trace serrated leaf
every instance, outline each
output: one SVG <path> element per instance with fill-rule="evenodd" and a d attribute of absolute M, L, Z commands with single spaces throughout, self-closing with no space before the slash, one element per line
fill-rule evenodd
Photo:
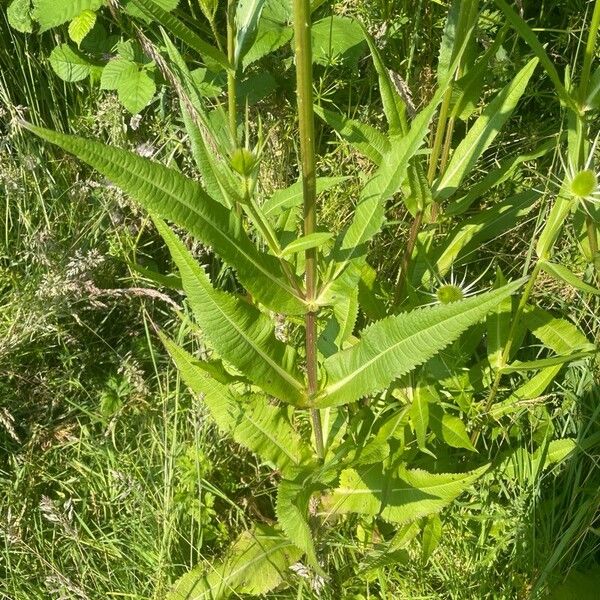
<path fill-rule="evenodd" d="M 276 512 L 278 523 L 287 537 L 300 549 L 304 552 L 310 565 L 318 572 L 322 573 L 315 550 L 313 535 L 308 522 L 309 503 L 314 489 L 302 483 L 282 480 L 278 487 L 276 507 Z"/>
<path fill-rule="evenodd" d="M 353 346 L 326 359 L 324 365 L 327 376 L 327 384 L 316 403 L 320 407 L 340 405 L 355 401 L 362 397 L 382 390 L 394 380 L 427 361 L 460 336 L 463 331 L 483 318 L 492 309 L 521 286 L 523 279 L 499 289 L 455 303 L 416 310 L 412 312 L 389 317 L 375 323 L 363 331 L 360 341 Z"/>
<path fill-rule="evenodd" d="M 537 307 L 526 306 L 523 314 L 525 324 L 532 334 L 536 337 L 546 346 L 558 354 L 565 355 L 580 351 L 592 351 L 596 348 L 577 327 L 565 319 L 557 318 L 548 312 Z"/>
<path fill-rule="evenodd" d="M 341 473 L 339 486 L 322 500 L 323 511 L 325 515 L 355 513 L 381 517 L 389 522 L 406 523 L 440 511 L 454 500 L 479 478 L 489 467 L 489 464 L 468 473 L 434 474 L 418 469 L 413 470 L 401 469 L 396 477 L 384 476 L 380 465 L 346 470 Z"/>
<path fill-rule="evenodd" d="M 276 217 L 284 211 L 288 209 L 302 204 L 303 198 L 302 179 L 298 181 L 286 188 L 274 192 L 263 204 L 261 208 L 264 216 L 271 218 Z M 348 179 L 348 177 L 318 177 L 316 180 L 316 192 L 319 194 L 326 191 Z"/>
<path fill-rule="evenodd" d="M 91 63 L 83 56 L 74 51 L 68 44 L 62 44 L 55 47 L 51 53 L 49 59 L 51 66 L 59 77 L 63 80 L 69 82 L 81 81 L 89 76 L 91 72 Z"/>
<path fill-rule="evenodd" d="M 285 409 L 272 405 L 263 397 L 243 397 L 228 386 L 218 381 L 186 351 L 161 333 L 161 339 L 185 382 L 194 393 L 201 394 L 205 403 L 220 430 L 229 435 L 238 443 L 256 454 L 263 460 L 274 465 L 284 474 L 292 477 L 304 465 L 310 464 L 312 457 L 312 451 L 301 439 L 290 423 Z"/>
<path fill-rule="evenodd" d="M 131 60 L 120 57 L 117 57 L 110 60 L 104 68 L 102 72 L 100 83 L 100 88 L 107 90 L 117 90 L 122 82 L 127 79 L 134 76 L 138 69 L 136 63 Z"/>
<path fill-rule="evenodd" d="M 16 30 L 23 33 L 32 33 L 33 29 L 33 22 L 31 16 L 31 0 L 13 0 L 8 7 L 6 15 L 10 26 Z"/>
<path fill-rule="evenodd" d="M 83 40 L 90 32 L 93 28 L 96 22 L 96 13 L 90 9 L 84 11 L 72 20 L 68 28 L 68 32 L 71 39 L 79 46 Z"/>
<path fill-rule="evenodd" d="M 167 226 L 159 220 L 155 219 L 156 226 L 169 248 L 171 255 L 181 274 L 182 284 L 195 317 L 211 347 L 217 351 L 222 358 L 230 363 L 266 392 L 287 403 L 301 405 L 306 403 L 304 385 L 298 368 L 295 350 L 275 338 L 273 322 L 252 305 L 225 292 L 215 290 L 206 274 L 183 244 Z"/>
<path fill-rule="evenodd" d="M 436 199 L 441 200 L 449 197 L 457 190 L 464 177 L 469 174 L 477 161 L 492 142 L 512 113 L 525 90 L 538 61 L 535 57 L 527 63 L 517 74 L 511 82 L 501 90 L 498 94 L 484 109 L 481 115 L 470 128 L 467 134 L 453 153 L 450 161 L 435 189 Z"/>
<path fill-rule="evenodd" d="M 135 4 L 134 0 L 125 0 L 125 11 L 130 15 L 142 19 L 148 23 L 152 21 L 154 17 L 151 13 L 146 12 L 143 8 Z M 159 8 L 166 12 L 173 11 L 178 5 L 180 0 L 152 0 L 153 3 Z"/>
<path fill-rule="evenodd" d="M 40 31 L 43 32 L 53 27 L 69 22 L 87 10 L 96 11 L 104 4 L 104 0 L 34 0 L 34 10 L 33 15 L 35 19 L 39 21 L 40 27 Z"/>
<path fill-rule="evenodd" d="M 467 433 L 464 423 L 457 417 L 445 413 L 439 405 L 433 405 L 430 410 L 430 417 L 429 422 L 432 430 L 438 439 L 455 448 L 463 448 L 472 451 L 476 451 Z"/>
<path fill-rule="evenodd" d="M 387 137 L 378 130 L 371 126 L 349 118 L 342 114 L 319 106 L 314 106 L 315 114 L 328 124 L 341 138 L 347 142 L 376 165 L 380 165 L 385 155 L 389 152 L 390 144 Z"/>
<path fill-rule="evenodd" d="M 124 150 L 107 146 L 98 142 L 55 132 L 28 124 L 23 125 L 40 137 L 55 144 L 85 161 L 112 181 L 147 209 L 183 227 L 199 240 L 210 246 L 229 264 L 234 267 L 241 282 L 265 306 L 282 313 L 299 314 L 304 312 L 304 304 L 289 284 L 278 260 L 259 251 L 243 230 L 239 217 L 208 196 L 198 183 L 188 179 L 179 172 Z"/>
<path fill-rule="evenodd" d="M 156 0 L 132 0 L 132 2 L 142 13 L 149 15 L 174 36 L 196 51 L 203 57 L 213 61 L 224 69 L 230 69 L 232 68 L 225 54 L 218 49 L 202 39 L 192 30 L 179 19 L 157 4 Z"/>
<path fill-rule="evenodd" d="M 137 69 L 129 73 L 127 77 L 122 77 L 119 82 L 117 89 L 118 97 L 123 106 L 132 114 L 136 114 L 140 112 L 150 103 L 156 92 L 156 85 L 154 80 L 144 69 Z"/>
<path fill-rule="evenodd" d="M 289 567 L 297 561 L 302 553 L 277 529 L 257 524 L 252 531 L 244 532 L 234 544 L 222 561 L 211 565 L 200 565 L 179 579 L 171 592 L 167 594 L 165 600 L 218 600 L 229 597 L 233 593 L 259 595 L 266 593 L 279 585 L 289 571 Z"/>
<path fill-rule="evenodd" d="M 404 102 L 396 90 L 375 41 L 363 25 L 363 34 L 369 47 L 373 61 L 374 66 L 378 76 L 379 90 L 388 127 L 388 132 L 390 136 L 407 134 L 407 128 Z"/>
<path fill-rule="evenodd" d="M 240 68 L 241 62 L 251 46 L 257 35 L 259 21 L 265 4 L 265 0 L 239 0 L 236 8 L 235 19 L 236 39 L 235 43 L 234 64 L 236 69 Z"/>

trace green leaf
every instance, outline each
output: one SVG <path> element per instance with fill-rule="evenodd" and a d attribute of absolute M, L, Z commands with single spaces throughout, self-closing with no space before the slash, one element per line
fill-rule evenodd
<path fill-rule="evenodd" d="M 488 469 L 489 464 L 467 473 L 456 473 L 434 474 L 419 469 L 409 470 L 401 467 L 397 477 L 384 476 L 380 464 L 358 469 L 347 469 L 341 472 L 339 486 L 323 499 L 322 503 L 324 515 L 355 513 L 381 517 L 389 522 L 406 523 L 440 511 L 458 497 L 480 477 Z"/>
<path fill-rule="evenodd" d="M 99 88 L 107 90 L 117 90 L 122 82 L 134 76 L 138 69 L 137 64 L 131 60 L 123 58 L 118 56 L 118 57 L 111 59 L 103 69 Z"/>
<path fill-rule="evenodd" d="M 176 17 L 165 10 L 158 5 L 155 0 L 131 0 L 135 5 L 145 13 L 149 15 L 173 35 L 191 48 L 197 51 L 202 57 L 210 59 L 219 65 L 223 68 L 228 70 L 232 68 L 225 54 L 217 48 L 206 42 Z"/>
<path fill-rule="evenodd" d="M 313 62 L 325 66 L 340 62 L 352 62 L 357 59 L 363 49 L 359 46 L 365 42 L 362 28 L 355 20 L 342 16 L 334 15 L 315 22 L 311 28 L 312 52 Z"/>
<path fill-rule="evenodd" d="M 326 359 L 324 365 L 327 376 L 327 385 L 320 395 L 317 404 L 321 407 L 345 404 L 384 389 L 395 379 L 409 372 L 432 357 L 459 337 L 461 333 L 482 319 L 492 309 L 521 286 L 523 279 L 499 289 L 455 303 L 416 310 L 409 313 L 388 317 L 373 324 L 363 331 L 359 343 Z"/>
<path fill-rule="evenodd" d="M 446 81 L 453 76 L 454 72 L 451 66 L 453 61 L 461 51 L 461 47 L 465 47 L 465 40 L 468 44 L 472 44 L 470 38 L 477 20 L 478 12 L 478 0 L 453 0 L 445 23 L 438 60 L 437 77 L 438 82 Z"/>
<path fill-rule="evenodd" d="M 117 88 L 118 98 L 123 105 L 130 113 L 135 114 L 139 113 L 150 103 L 156 92 L 156 85 L 154 80 L 145 70 L 136 68 L 136 71 L 130 71 L 126 77 L 121 77 Z"/>
<path fill-rule="evenodd" d="M 305 392 L 294 349 L 275 338 L 273 322 L 254 306 L 225 292 L 215 290 L 206 274 L 183 244 L 167 226 L 155 218 L 157 228 L 167 244 L 181 275 L 183 287 L 198 324 L 210 345 L 222 358 L 230 363 L 265 391 L 288 403 L 299 405 L 306 404 Z"/>
<path fill-rule="evenodd" d="M 551 256 L 553 247 L 569 214 L 577 204 L 578 200 L 569 196 L 566 192 L 566 181 L 562 187 L 546 219 L 544 228 L 538 239 L 535 249 L 537 256 L 543 260 L 548 260 Z"/>
<path fill-rule="evenodd" d="M 574 288 L 579 290 L 585 293 L 589 293 L 595 295 L 600 295 L 600 290 L 584 282 L 566 267 L 560 264 L 556 264 L 543 260 L 539 262 L 542 269 L 551 276 L 558 280 L 566 283 Z"/>
<path fill-rule="evenodd" d="M 554 65 L 548 56 L 542 45 L 535 34 L 525 21 L 503 0 L 494 0 L 502 11 L 510 24 L 530 47 L 539 60 L 541 64 L 546 71 L 555 87 L 557 93 L 563 103 L 577 113 L 578 109 L 577 103 L 573 100 L 563 85 Z"/>
<path fill-rule="evenodd" d="M 317 572 L 322 573 L 315 550 L 313 535 L 308 522 L 309 504 L 314 488 L 305 484 L 282 480 L 278 487 L 276 507 L 276 512 L 278 523 L 286 536 L 300 549 L 305 553 L 309 563 Z"/>
<path fill-rule="evenodd" d="M 290 0 L 266 0 L 259 22 L 255 41 L 248 49 L 242 61 L 244 70 L 252 63 L 257 61 L 266 55 L 277 50 L 289 42 L 292 38 L 293 34 L 293 30 L 290 24 L 292 17 L 292 5 Z"/>
<path fill-rule="evenodd" d="M 487 332 L 486 342 L 487 344 L 487 355 L 488 361 L 491 367 L 496 370 L 503 366 L 502 356 L 508 340 L 512 316 L 512 302 L 510 297 L 504 300 L 492 311 L 488 315 L 486 320 Z M 502 274 L 498 272 L 496 280 L 496 286 L 504 285 L 506 282 Z"/>
<path fill-rule="evenodd" d="M 74 51 L 68 44 L 62 44 L 55 47 L 51 53 L 49 59 L 51 66 L 59 77 L 63 80 L 69 82 L 81 81 L 89 76 L 91 72 L 91 63 L 83 56 Z"/>
<path fill-rule="evenodd" d="M 430 427 L 438 439 L 455 448 L 462 448 L 476 452 L 476 450 L 469 438 L 464 423 L 457 417 L 448 414 L 438 405 L 433 405 L 430 410 Z"/>
<path fill-rule="evenodd" d="M 597 67 L 592 76 L 589 83 L 588 94 L 586 100 L 586 107 L 588 110 L 592 109 L 596 109 L 600 108 L 600 67 Z"/>
<path fill-rule="evenodd" d="M 264 215 L 269 218 L 276 217 L 284 211 L 288 209 L 302 204 L 303 198 L 302 180 L 299 180 L 285 189 L 275 191 L 263 204 L 261 208 Z M 347 180 L 349 177 L 318 177 L 316 181 L 316 188 L 317 194 L 324 192 Z"/>
<path fill-rule="evenodd" d="M 442 534 L 442 522 L 438 515 L 434 515 L 429 518 L 423 530 L 421 549 L 421 560 L 426 564 L 433 552 L 438 546 L 441 540 Z"/>
<path fill-rule="evenodd" d="M 11 27 L 20 32 L 25 33 L 33 33 L 33 22 L 31 16 L 31 0 L 13 0 L 7 8 L 7 18 Z"/>
<path fill-rule="evenodd" d="M 513 80 L 499 92 L 497 96 L 485 107 L 481 115 L 472 126 L 465 137 L 453 153 L 450 161 L 441 179 L 436 185 L 435 194 L 437 199 L 441 200 L 449 197 L 459 188 L 461 182 L 471 171 L 477 161 L 490 145 L 512 113 L 525 90 L 538 61 L 535 57 L 526 64 L 517 74 Z"/>
<path fill-rule="evenodd" d="M 289 572 L 289 567 L 299 559 L 301 552 L 278 529 L 257 524 L 252 531 L 245 532 L 237 540 L 222 561 L 206 566 L 201 565 L 195 568 L 177 581 L 172 591 L 168 593 L 165 600 L 218 600 L 229 597 L 232 593 L 258 595 L 264 594 L 278 586 Z"/>
<path fill-rule="evenodd" d="M 130 15 L 141 19 L 148 23 L 152 22 L 154 16 L 135 4 L 134 0 L 125 0 L 125 12 Z M 169 12 L 174 10 L 179 5 L 179 0 L 152 0 L 154 4 L 164 11 Z"/>
<path fill-rule="evenodd" d="M 388 132 L 390 136 L 398 135 L 407 133 L 408 128 L 405 115 L 405 105 L 395 88 L 375 41 L 363 25 L 363 35 L 364 35 L 370 50 L 374 66 L 378 76 L 379 87 L 379 91 L 382 101 L 384 113 L 388 124 Z"/>
<path fill-rule="evenodd" d="M 308 249 L 321 247 L 329 241 L 333 236 L 333 234 L 328 232 L 315 232 L 315 233 L 303 236 L 302 236 L 291 242 L 281 251 L 281 256 L 286 257 L 298 253 L 303 252 Z"/>
<path fill-rule="evenodd" d="M 312 451 L 302 440 L 289 422 L 286 410 L 268 403 L 267 399 L 261 396 L 242 396 L 231 388 L 212 377 L 208 370 L 191 355 L 164 335 L 160 334 L 161 339 L 185 382 L 195 394 L 202 394 L 203 399 L 220 430 L 229 435 L 238 443 L 255 453 L 263 460 L 273 465 L 283 473 L 291 477 L 304 466 L 310 464 L 312 457 Z"/>
<path fill-rule="evenodd" d="M 568 355 L 580 351 L 592 351 L 596 348 L 577 327 L 565 319 L 556 318 L 546 311 L 536 307 L 527 306 L 523 313 L 524 317 L 524 321 L 531 333 L 541 341 L 546 346 L 555 352 L 560 355 Z"/>
<path fill-rule="evenodd" d="M 595 349 L 594 350 L 584 351 L 566 355 L 553 356 L 548 358 L 530 361 L 516 361 L 500 369 L 500 373 L 505 373 L 522 372 L 532 370 L 544 369 L 556 365 L 560 365 L 590 357 L 597 353 Z"/>
<path fill-rule="evenodd" d="M 433 259 L 435 263 L 435 270 L 438 275 L 443 277 L 451 268 L 459 256 L 464 255 L 479 248 L 483 242 L 497 237 L 510 230 L 519 218 L 529 213 L 535 207 L 535 202 L 539 197 L 539 192 L 532 190 L 527 190 L 485 209 L 459 223 L 439 242 L 433 253 Z"/>
<path fill-rule="evenodd" d="M 390 144 L 386 136 L 373 127 L 355 120 L 348 118 L 343 114 L 326 109 L 319 106 L 314 106 L 315 114 L 325 121 L 341 138 L 347 142 L 376 165 L 380 165 L 384 157 L 390 149 Z"/>
<path fill-rule="evenodd" d="M 426 449 L 426 437 L 429 424 L 429 400 L 427 395 L 421 386 L 417 386 L 414 390 L 414 394 L 409 413 L 412 427 L 415 433 L 419 449 Z"/>
<path fill-rule="evenodd" d="M 34 10 L 33 15 L 35 19 L 39 21 L 40 27 L 40 31 L 43 32 L 53 27 L 69 22 L 87 10 L 96 11 L 104 4 L 104 0 L 34 0 Z"/>
<path fill-rule="evenodd" d="M 234 59 L 234 65 L 236 69 L 240 68 L 241 62 L 251 46 L 257 35 L 259 21 L 265 4 L 265 0 L 238 0 L 235 16 L 235 23 L 236 35 Z"/>
<path fill-rule="evenodd" d="M 69 26 L 68 31 L 70 37 L 79 47 L 83 40 L 90 32 L 93 28 L 96 22 L 96 14 L 93 10 L 86 9 L 79 15 L 72 20 Z"/>
<path fill-rule="evenodd" d="M 179 172 L 129 152 L 93 141 L 55 132 L 28 124 L 23 124 L 33 133 L 77 156 L 107 177 L 147 209 L 183 227 L 199 240 L 212 247 L 226 262 L 234 267 L 241 282 L 259 301 L 275 311 L 290 314 L 304 313 L 304 304 L 287 282 L 278 259 L 260 252 L 243 231 L 239 217 L 208 196 L 198 183 L 186 178 Z"/>

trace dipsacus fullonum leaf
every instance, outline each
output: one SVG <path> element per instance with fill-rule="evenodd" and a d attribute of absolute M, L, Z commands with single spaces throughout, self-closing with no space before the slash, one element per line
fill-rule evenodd
<path fill-rule="evenodd" d="M 195 317 L 211 347 L 225 360 L 229 362 L 267 393 L 273 395 L 287 403 L 301 405 L 306 403 L 304 386 L 297 364 L 295 350 L 276 338 L 272 321 L 254 306 L 225 292 L 214 289 L 207 275 L 184 245 L 162 221 L 155 219 L 156 226 L 167 244 L 181 275 L 182 284 Z"/>
<path fill-rule="evenodd" d="M 243 396 L 229 387 L 217 381 L 201 368 L 193 356 L 162 334 L 162 341 L 185 382 L 194 393 L 201 394 L 203 399 L 220 430 L 229 435 L 238 443 L 244 446 L 256 454 L 263 460 L 273 465 L 285 475 L 292 476 L 303 466 L 310 465 L 312 454 L 310 447 L 303 442 L 290 423 L 285 409 L 269 404 L 263 396 Z"/>
<path fill-rule="evenodd" d="M 356 513 L 381 517 L 390 522 L 405 523 L 438 512 L 455 499 L 479 478 L 490 466 L 486 465 L 466 473 L 451 473 L 435 474 L 419 469 L 410 470 L 402 467 L 397 474 L 383 473 L 380 464 L 370 466 L 344 470 L 340 476 L 339 486 L 333 492 L 322 499 L 322 509 L 325 516 L 348 513 Z"/>
<path fill-rule="evenodd" d="M 304 305 L 288 281 L 277 258 L 260 252 L 243 229 L 241 221 L 236 214 L 211 198 L 198 183 L 169 168 L 133 153 L 94 141 L 41 128 L 25 123 L 25 127 L 40 137 L 68 151 L 89 164 L 113 182 L 148 210 L 181 226 L 202 242 L 210 246 L 229 264 L 234 267 L 241 282 L 259 301 L 276 312 L 300 314 L 304 311 Z"/>
<path fill-rule="evenodd" d="M 462 332 L 485 317 L 488 312 L 513 293 L 523 284 L 525 280 L 520 280 L 496 290 L 455 303 L 420 309 L 382 319 L 364 330 L 357 344 L 326 359 L 324 365 L 327 376 L 327 384 L 320 394 L 317 404 L 321 407 L 334 406 L 349 403 L 384 389 L 395 379 L 405 374 L 434 356 L 460 336 Z"/>
<path fill-rule="evenodd" d="M 243 533 L 238 539 L 221 562 L 198 566 L 178 580 L 173 589 L 167 596 L 165 600 L 216 600 L 229 597 L 232 593 L 260 595 L 270 591 L 281 583 L 290 566 L 300 558 L 302 552 L 276 528 L 256 524 L 253 530 Z"/>

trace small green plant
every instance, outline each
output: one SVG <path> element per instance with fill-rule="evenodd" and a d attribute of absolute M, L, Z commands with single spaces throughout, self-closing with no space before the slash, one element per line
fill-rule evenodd
<path fill-rule="evenodd" d="M 475 167 L 518 104 L 542 56 L 527 62 L 478 114 L 463 139 L 454 148 L 456 122 L 472 117 L 481 93 L 480 79 L 495 53 L 471 60 L 479 3 L 453 1 L 446 25 L 433 97 L 411 118 L 393 72 L 388 71 L 373 39 L 363 30 L 377 73 L 388 130 L 382 131 L 318 106 L 318 115 L 373 162 L 349 225 L 337 236 L 318 227 L 317 192 L 344 180 L 317 178 L 314 113 L 311 8 L 308 0 L 293 1 L 293 39 L 298 107 L 300 182 L 263 199 L 258 168 L 266 145 L 260 126 L 254 134 L 248 116 L 241 128 L 239 92 L 247 56 L 264 56 L 261 14 L 277 4 L 258 0 L 228 4 L 226 53 L 208 44 L 157 0 L 131 0 L 132 6 L 162 26 L 159 43 L 163 51 L 141 34 L 138 43 L 177 96 L 202 183 L 133 153 L 24 123 L 27 129 L 89 163 L 147 209 L 169 249 L 211 360 L 201 361 L 162 333 L 160 337 L 187 385 L 203 399 L 220 430 L 250 450 L 277 473 L 276 525 L 257 524 L 240 536 L 223 560 L 194 568 L 175 584 L 169 600 L 227 597 L 233 592 L 260 595 L 284 583 L 291 568 L 303 557 L 317 576 L 328 577 L 327 541 L 336 521 L 354 516 L 364 535 L 367 563 L 400 550 L 421 533 L 422 558 L 426 562 L 443 533 L 439 513 L 493 467 L 476 452 L 479 439 L 496 422 L 519 411 L 519 402 L 543 393 L 564 364 L 592 356 L 596 349 L 574 325 L 528 303 L 534 283 L 541 269 L 586 293 L 599 292 L 548 257 L 562 224 L 551 215 L 537 243 L 543 247 L 531 277 L 507 283 L 500 271 L 489 291 L 472 296 L 454 282 L 438 284 L 433 307 L 426 291 L 449 274 L 463 253 L 533 209 L 540 193 L 528 189 L 470 217 L 463 216 L 472 204 L 500 183 L 526 156 L 509 157 L 505 167 L 470 185 Z M 399 196 L 413 219 L 395 285 L 385 301 L 373 291 L 376 274 L 367 261 L 369 244 L 385 225 L 387 200 Z M 191 252 L 163 219 L 170 221 L 212 249 L 237 274 L 237 294 L 217 289 Z M 206 68 L 219 59 L 227 74 L 228 103 L 211 108 L 176 44 L 191 48 L 204 58 Z M 526 329 L 540 341 L 545 351 L 533 361 L 516 358 Z M 590 177 L 574 176 L 570 195 L 590 197 Z M 202 2 L 201 9 L 218 39 L 215 5 Z M 282 26 L 266 45 L 280 47 L 291 39 Z M 542 469 L 550 440 L 543 436 L 538 464 Z M 118 69 L 134 71 L 127 56 L 118 56 Z M 502 403 L 495 400 L 508 377 L 511 382 Z M 431 128 L 433 132 L 429 153 L 422 152 Z M 369 324 L 357 332 L 359 313 Z M 389 533 L 376 549 L 380 529 Z M 514 307 L 512 296 L 525 286 Z"/>

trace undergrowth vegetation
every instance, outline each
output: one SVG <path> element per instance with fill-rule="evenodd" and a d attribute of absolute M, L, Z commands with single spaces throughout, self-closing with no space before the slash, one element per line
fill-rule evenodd
<path fill-rule="evenodd" d="M 600 584 L 600 394 L 597 346 L 599 340 L 600 104 L 600 1 L 390 0 L 333 2 L 300 0 L 4 0 L 0 20 L 0 187 L 4 204 L 0 240 L 0 593 L 5 600 L 122 598 L 182 600 L 253 597 L 335 599 L 596 599 Z"/>

